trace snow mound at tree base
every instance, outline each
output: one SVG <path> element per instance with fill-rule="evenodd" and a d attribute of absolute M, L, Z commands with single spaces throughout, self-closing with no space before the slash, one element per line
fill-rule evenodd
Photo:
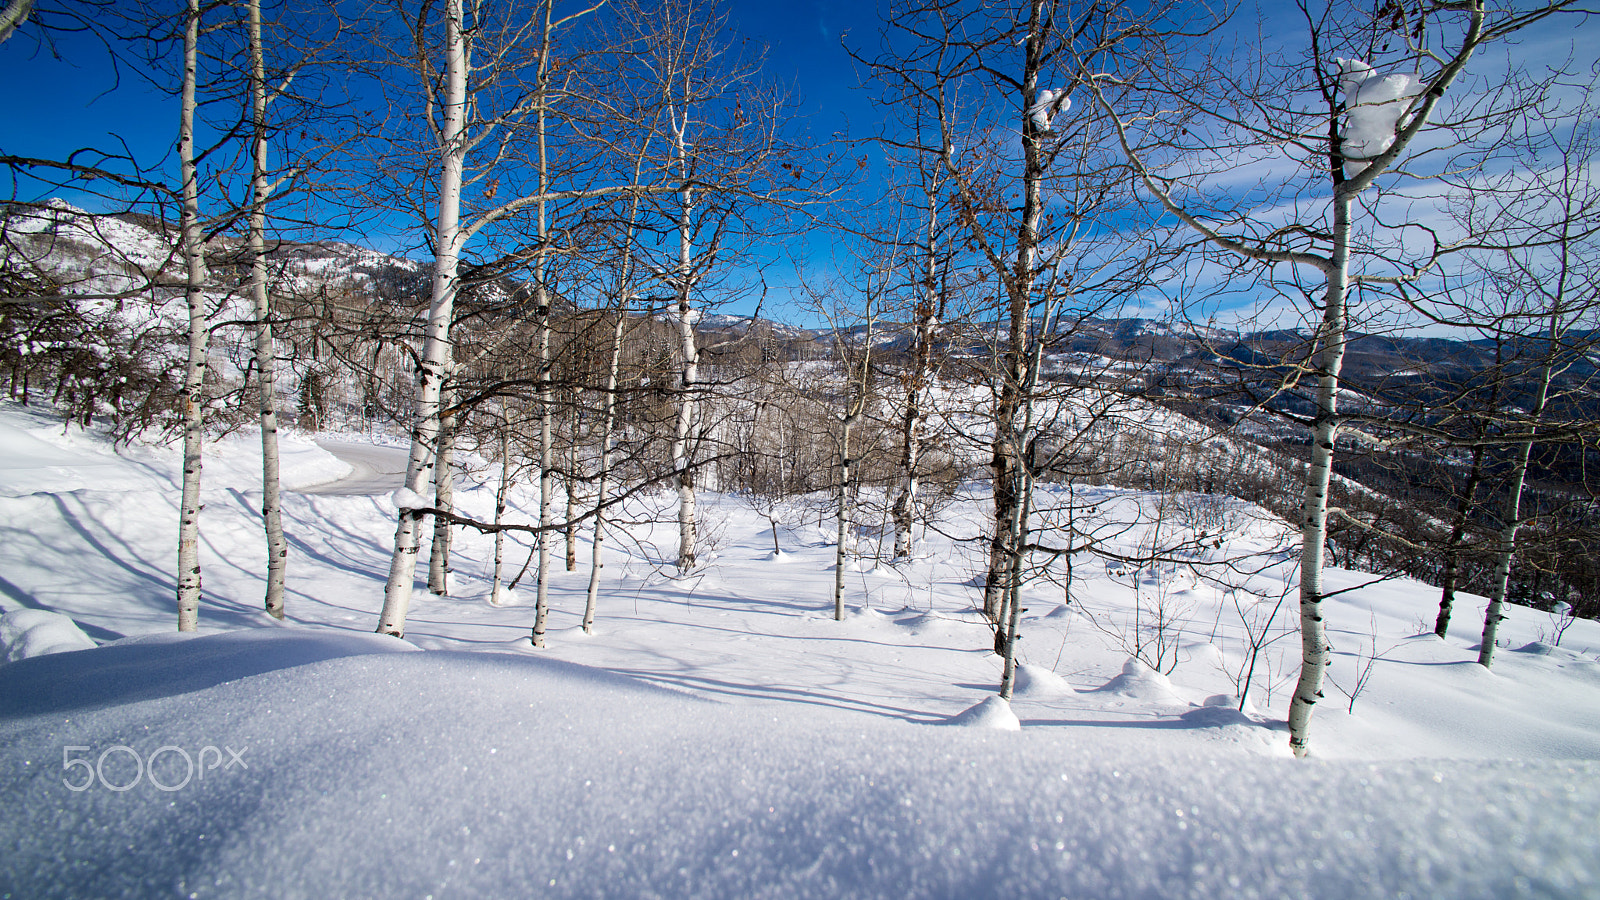
<path fill-rule="evenodd" d="M 1169 678 L 1138 659 L 1130 657 L 1125 663 L 1121 673 L 1106 684 L 1101 691 L 1147 702 L 1174 704 L 1182 702 Z"/>
<path fill-rule="evenodd" d="M 1211 756 L 1098 740 L 1095 730 L 1035 727 L 1020 733 L 923 726 L 816 706 L 712 703 L 578 665 L 515 653 L 409 652 L 395 639 L 283 629 L 253 641 L 228 635 L 138 643 L 23 661 L 0 669 L 4 696 L 22 686 L 9 673 L 32 669 L 35 688 L 49 663 L 67 698 L 0 715 L 1 885 L 25 897 L 129 896 L 776 897 L 1148 897 L 1585 896 L 1600 879 L 1600 835 L 1591 826 L 1600 798 L 1600 764 L 1559 762 L 1429 761 L 1338 763 Z M 134 775 L 136 756 L 164 786 L 183 783 L 183 758 L 168 746 L 197 757 L 209 746 L 237 753 L 241 764 L 211 770 L 170 792 Z M 69 788 L 89 773 L 125 790 Z M 115 679 L 142 686 L 112 698 L 103 686 Z M 64 772 L 63 748 L 83 765 Z"/>
<path fill-rule="evenodd" d="M 945 724 L 956 726 L 1003 731 L 1021 731 L 1021 723 L 1007 701 L 997 696 L 990 697 L 946 720 Z"/>
<path fill-rule="evenodd" d="M 1015 692 L 1019 696 L 1047 699 L 1073 696 L 1077 693 L 1066 680 L 1052 670 L 1038 665 L 1018 664 L 1015 675 Z"/>

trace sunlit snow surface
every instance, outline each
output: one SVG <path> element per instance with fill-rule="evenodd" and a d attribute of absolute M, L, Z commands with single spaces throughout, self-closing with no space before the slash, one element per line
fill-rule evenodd
<path fill-rule="evenodd" d="M 808 707 L 778 709 L 707 702 L 573 664 L 511 653 L 387 653 L 370 638 L 349 641 L 346 656 L 305 663 L 338 647 L 305 647 L 317 637 L 267 630 L 242 641 L 223 635 L 33 659 L 0 669 L 0 692 L 57 688 L 0 725 L 10 777 L 0 790 L 6 812 L 0 876 L 16 896 L 247 896 L 1152 897 L 1585 896 L 1599 877 L 1592 818 L 1600 793 L 1595 764 L 1534 761 L 1303 762 L 1184 754 L 1154 738 L 1142 746 L 1099 743 L 1091 730 L 1037 728 L 1015 733 L 927 727 Z M 249 767 L 216 768 L 181 790 L 69 791 L 60 768 L 61 746 L 230 747 Z M 175 785 L 187 773 L 170 751 L 160 781 Z M 211 667 L 237 679 L 204 688 L 194 673 Z M 109 780 L 127 783 L 133 769 L 110 767 Z M 134 671 L 155 673 L 129 686 Z"/>
<path fill-rule="evenodd" d="M 1364 658 L 1379 656 L 1353 710 L 1331 684 L 1313 725 L 1313 760 L 1288 760 L 1282 722 L 1297 643 L 1286 618 L 1242 713 L 1228 672 L 1241 662 L 1243 618 L 1284 589 L 1281 569 L 1266 567 L 1236 594 L 1168 568 L 1077 563 L 1072 607 L 1049 582 L 1028 589 L 1017 693 L 1010 707 L 1022 731 L 939 726 L 992 697 L 1001 673 L 990 633 L 972 612 L 972 553 L 933 534 L 914 563 L 850 566 L 846 622 L 831 620 L 832 549 L 813 512 L 786 518 L 775 560 L 769 522 L 735 499 L 707 493 L 708 563 L 686 579 L 667 577 L 673 526 L 609 544 L 596 635 L 578 632 L 587 568 L 553 573 L 549 650 L 529 649 L 531 584 L 488 604 L 489 539 L 460 536 L 450 599 L 418 593 L 405 642 L 375 635 L 403 450 L 371 449 L 351 481 L 327 483 L 349 468 L 300 438 L 286 470 L 290 540 L 289 622 L 279 625 L 259 611 L 263 557 L 250 435 L 208 447 L 201 636 L 172 634 L 176 453 L 163 447 L 114 454 L 96 437 L 7 405 L 1 414 L 0 503 L 0 609 L 61 612 L 102 648 L 27 658 L 0 668 L 0 896 L 1171 897 L 1592 896 L 1599 880 L 1600 626 L 1581 620 L 1553 647 L 1548 616 L 1515 607 L 1492 674 L 1471 662 L 1482 599 L 1463 595 L 1449 640 L 1418 634 L 1438 595 L 1427 586 L 1333 570 L 1328 608 L 1336 681 L 1349 687 Z M 1176 662 L 1164 673 L 1135 662 L 1115 625 L 1133 603 L 1164 603 L 1181 621 Z M 1228 547 L 1275 547 L 1281 525 L 1251 514 L 1230 525 Z M 981 494 L 946 511 L 944 530 L 958 535 L 982 522 Z M 467 510 L 487 515 L 494 491 L 465 478 L 457 497 Z M 1091 495 L 1108 516 L 1137 508 L 1140 495 L 1107 490 Z M 514 492 L 511 514 L 529 519 L 531 494 Z M 512 570 L 528 544 L 510 541 Z"/>

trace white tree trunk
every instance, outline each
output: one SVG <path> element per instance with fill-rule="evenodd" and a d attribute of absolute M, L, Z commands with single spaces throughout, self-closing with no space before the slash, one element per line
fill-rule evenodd
<path fill-rule="evenodd" d="M 1530 428 L 1530 439 L 1519 443 L 1502 516 L 1502 525 L 1497 537 L 1496 558 L 1491 597 L 1486 613 L 1477 663 L 1487 668 L 1492 666 L 1498 624 L 1505 619 L 1504 610 L 1508 594 L 1510 571 L 1515 552 L 1515 540 L 1520 527 L 1521 502 L 1536 428 Z M 1531 419 L 1536 425 L 1546 406 L 1553 375 L 1553 360 L 1547 358 L 1542 368 Z M 1555 354 L 1557 345 L 1558 330 L 1552 326 L 1546 353 Z"/>
<path fill-rule="evenodd" d="M 446 75 L 440 97 L 443 115 L 440 135 L 442 156 L 434 240 L 436 251 L 430 305 L 418 382 L 413 436 L 402 497 L 414 502 L 427 495 L 438 431 L 441 389 L 450 357 L 450 329 L 458 280 L 459 257 L 463 235 L 460 225 L 461 192 L 466 151 L 465 134 L 468 66 L 463 28 L 462 0 L 445 0 Z M 395 545 L 377 632 L 402 637 L 413 591 L 421 514 L 403 507 L 399 511 Z"/>
<path fill-rule="evenodd" d="M 599 463 L 595 498 L 594 533 L 591 551 L 591 568 L 582 628 L 587 633 L 592 633 L 597 608 L 600 573 L 603 566 L 602 550 L 606 535 L 606 514 L 603 507 L 606 499 L 614 456 L 616 392 L 619 380 L 624 328 L 629 306 L 628 279 L 625 274 L 613 334 L 601 425 L 601 453 Z"/>
<path fill-rule="evenodd" d="M 1322 695 L 1322 684 L 1330 656 L 1322 614 L 1323 574 L 1326 547 L 1328 503 L 1334 453 L 1338 430 L 1338 388 L 1348 331 L 1347 308 L 1351 197 L 1341 188 L 1336 188 L 1333 201 L 1332 252 L 1326 278 L 1323 317 L 1317 338 L 1316 362 L 1317 374 L 1316 411 L 1301 511 L 1300 613 L 1302 646 L 1302 667 L 1292 699 L 1288 721 L 1291 749 L 1296 757 L 1304 757 L 1309 750 L 1309 726 L 1314 707 Z"/>
<path fill-rule="evenodd" d="M 843 582 L 847 545 L 850 539 L 852 470 L 851 447 L 851 434 L 855 418 L 847 414 L 842 424 L 840 443 L 841 471 L 839 491 L 837 499 L 837 538 L 834 571 L 834 616 L 837 622 L 844 619 L 843 593 Z"/>
<path fill-rule="evenodd" d="M 1041 141 L 1041 124 L 1028 112 L 1036 107 L 1039 75 L 1044 63 L 1046 24 L 1042 0 L 1033 0 L 1024 48 L 1023 80 L 1021 85 L 1022 217 L 1017 227 L 1015 264 L 1008 280 L 1000 271 L 1001 294 L 1009 300 L 1008 333 L 1003 351 L 1000 393 L 995 405 L 991 466 L 994 503 L 994 527 L 984 595 L 985 612 L 999 629 L 1006 627 L 1004 609 L 1013 558 L 1020 550 L 1018 510 L 1024 483 L 1021 454 L 1026 437 L 1018 430 L 1018 418 L 1034 400 L 1026 386 L 1032 307 L 1038 275 L 1036 271 L 1044 207 L 1042 195 L 1046 163 Z"/>
<path fill-rule="evenodd" d="M 696 388 L 699 379 L 698 356 L 695 322 L 696 312 L 691 303 L 691 289 L 693 278 L 693 247 L 692 214 L 694 206 L 693 189 L 685 184 L 680 193 L 678 232 L 679 240 L 679 259 L 676 273 L 677 305 L 677 323 L 681 364 L 677 414 L 672 452 L 678 501 L 679 546 L 677 569 L 683 574 L 694 568 L 697 556 L 695 476 L 692 455 L 692 432 L 697 404 Z M 678 157 L 685 174 L 688 168 L 687 148 L 681 126 L 675 133 Z"/>
<path fill-rule="evenodd" d="M 262 42 L 260 0 L 252 0 L 248 3 L 252 99 L 252 186 L 253 200 L 248 222 L 248 250 L 251 263 L 250 284 L 256 320 L 256 359 L 263 466 L 263 516 L 268 555 L 264 608 L 278 620 L 284 617 L 284 586 L 288 547 L 283 529 L 280 498 L 280 462 L 276 408 L 276 351 L 272 326 L 265 241 L 265 210 L 271 194 L 266 133 L 267 93 Z"/>
<path fill-rule="evenodd" d="M 577 539 L 579 528 L 577 524 L 577 504 L 576 489 L 579 461 L 577 438 L 575 434 L 568 440 L 568 463 L 566 476 L 564 480 L 565 510 L 564 528 L 565 558 L 565 567 L 568 572 L 575 571 L 577 566 Z"/>
<path fill-rule="evenodd" d="M 201 225 L 199 220 L 198 175 L 194 149 L 194 125 L 198 56 L 198 42 L 201 14 L 198 0 L 189 0 L 185 19 L 184 48 L 179 140 L 183 201 L 181 216 L 181 233 L 186 276 L 185 293 L 189 322 L 188 345 L 182 401 L 184 445 L 178 552 L 177 606 L 179 631 L 196 631 L 201 593 L 201 573 L 198 542 L 202 464 L 205 388 L 209 341 L 204 290 L 207 277 Z"/>
<path fill-rule="evenodd" d="M 1016 644 L 1020 637 L 1019 632 L 1022 611 L 1020 607 L 1020 588 L 1023 578 L 1023 553 L 1020 548 L 1027 542 L 1028 528 L 1027 524 L 1031 513 L 1033 481 L 1031 472 L 1025 467 L 1022 473 L 1022 495 L 1016 511 L 1016 521 L 1012 529 L 1018 540 L 1019 551 L 1013 554 L 1006 584 L 1006 599 L 1004 605 L 1007 615 L 1006 621 L 1000 625 L 1004 628 L 1002 648 L 1003 664 L 1002 679 L 999 696 L 1008 702 L 1012 699 L 1014 689 L 1016 665 Z"/>
<path fill-rule="evenodd" d="M 540 529 L 537 536 L 536 608 L 531 640 L 533 647 L 544 648 L 549 609 L 548 591 L 550 572 L 549 555 L 553 514 L 553 415 L 551 337 L 551 299 L 546 281 L 549 261 L 545 253 L 549 237 L 547 202 L 543 198 L 548 189 L 547 106 L 540 102 L 536 115 L 537 171 L 540 198 L 537 203 L 537 233 L 540 251 L 535 267 L 535 304 L 539 319 L 540 487 L 539 516 Z M 550 56 L 553 2 L 544 4 L 543 36 L 540 53 L 539 78 L 542 88 Z"/>
<path fill-rule="evenodd" d="M 553 397 L 551 387 L 551 365 L 549 299 L 544 285 L 541 265 L 536 303 L 541 320 L 539 356 L 540 363 L 539 396 L 541 409 L 540 426 L 540 491 L 539 514 L 540 531 L 537 536 L 536 611 L 531 640 L 535 647 L 544 648 L 549 608 L 548 587 L 550 572 L 550 544 L 553 526 Z M 543 230 L 543 219 L 541 215 L 541 237 Z"/>
<path fill-rule="evenodd" d="M 454 461 L 453 456 L 458 416 L 454 413 L 443 413 L 441 417 L 433 475 L 435 490 L 435 507 L 442 512 L 453 512 Z M 431 593 L 440 596 L 448 596 L 452 531 L 449 519 L 436 515 L 430 551 L 430 561 L 428 587 Z M 453 404 L 453 396 L 448 389 L 441 394 L 441 403 L 447 406 Z"/>
<path fill-rule="evenodd" d="M 893 558 L 906 559 L 912 555 L 922 449 L 923 394 L 931 377 L 932 343 L 940 308 L 936 258 L 938 213 L 936 193 L 931 189 L 926 192 L 928 210 L 923 249 L 923 283 L 920 301 L 914 313 L 913 356 L 912 370 L 905 378 L 905 403 L 901 420 L 901 489 L 894 502 L 892 513 L 895 529 Z"/>
<path fill-rule="evenodd" d="M 497 528 L 494 534 L 494 548 L 493 571 L 490 596 L 490 605 L 498 605 L 501 601 L 501 587 L 503 579 L 504 533 L 497 529 L 502 524 L 507 504 L 507 497 L 510 485 L 510 441 L 508 417 L 503 417 L 500 430 L 500 453 L 501 463 L 499 484 L 496 491 L 495 510 L 493 523 Z"/>
<path fill-rule="evenodd" d="M 921 376 L 920 369 L 910 376 L 901 423 L 901 488 L 894 501 L 891 513 L 894 526 L 893 559 L 908 559 L 913 555 L 916 513 L 920 492 L 919 470 L 922 452 L 921 419 Z"/>

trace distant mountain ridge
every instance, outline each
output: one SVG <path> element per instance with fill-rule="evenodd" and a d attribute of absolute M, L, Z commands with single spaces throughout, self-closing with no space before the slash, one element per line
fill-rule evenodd
<path fill-rule="evenodd" d="M 142 213 L 92 215 L 58 199 L 39 204 L 0 203 L 6 264 L 13 268 L 23 259 L 59 284 L 59 295 L 132 293 L 156 284 L 166 300 L 181 280 L 173 224 Z M 1247 332 L 1194 323 L 1135 317 L 1067 319 L 1057 323 L 1046 361 L 1059 372 L 1095 361 L 1147 368 L 1146 386 L 1202 383 L 1216 380 L 1223 371 L 1278 373 L 1308 357 L 1312 343 L 1307 329 L 1275 329 Z M 339 291 L 359 297 L 384 292 L 390 302 L 419 306 L 427 301 L 427 263 L 335 240 L 276 242 L 269 253 L 283 277 L 300 290 Z M 1347 344 L 1343 372 L 1354 391 L 1376 381 L 1459 385 L 1496 364 L 1497 348 L 1492 340 L 1357 333 Z M 741 335 L 756 330 L 773 343 L 824 350 L 836 339 L 857 343 L 867 339 L 867 327 L 809 328 L 769 318 L 704 312 L 696 324 L 703 333 Z M 999 330 L 995 322 L 945 325 L 938 333 L 945 352 L 959 356 L 982 355 Z M 211 242 L 214 291 L 225 292 L 237 289 L 237 273 L 229 274 L 241 248 L 239 241 L 224 237 Z M 890 353 L 908 348 L 913 330 L 908 324 L 879 322 L 870 328 L 874 345 Z M 1570 364 L 1561 376 L 1569 387 L 1600 382 L 1600 355 L 1590 354 Z M 477 297 L 517 295 L 522 284 L 510 276 L 490 275 Z M 1500 347 L 1499 355 L 1530 355 L 1543 345 L 1526 337 Z M 1574 337 L 1592 341 L 1596 335 L 1584 332 Z"/>

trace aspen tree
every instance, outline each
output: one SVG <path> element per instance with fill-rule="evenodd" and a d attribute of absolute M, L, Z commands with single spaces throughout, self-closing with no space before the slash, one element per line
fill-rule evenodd
<path fill-rule="evenodd" d="M 205 386 L 210 333 L 207 314 L 205 289 L 208 278 L 199 203 L 199 178 L 194 139 L 199 43 L 202 15 L 199 0 L 188 0 L 183 22 L 183 55 L 178 143 L 182 189 L 180 228 L 185 277 L 184 294 L 188 312 L 188 345 L 181 401 L 183 424 L 183 454 L 182 487 L 179 516 L 177 602 L 179 631 L 193 631 L 197 628 L 201 588 L 201 570 L 199 554 L 199 523 L 204 434 Z"/>
<path fill-rule="evenodd" d="M 728 13 L 717 2 L 663 0 L 651 4 L 631 3 L 624 14 L 641 79 L 656 91 L 653 134 L 661 141 L 653 162 L 674 189 L 648 211 L 660 231 L 671 235 L 671 253 L 639 260 L 666 289 L 674 352 L 672 430 L 668 439 L 676 501 L 677 549 L 674 565 L 680 575 L 698 565 L 697 482 L 703 433 L 702 400 L 712 388 L 702 381 L 702 354 L 698 325 L 708 303 L 715 272 L 728 266 L 739 252 L 733 242 L 755 230 L 747 218 L 756 209 L 772 210 L 784 196 L 812 190 L 822 176 L 792 163 L 798 153 L 780 134 L 786 101 L 757 84 L 760 57 L 741 59 L 728 28 Z M 788 183 L 776 183 L 780 168 Z"/>
<path fill-rule="evenodd" d="M 600 575 L 603 568 L 603 551 L 607 535 L 606 504 L 616 449 L 617 401 L 625 332 L 632 311 L 635 286 L 634 243 L 637 231 L 640 202 L 636 196 L 629 203 L 625 230 L 622 236 L 612 307 L 614 317 L 602 405 L 600 432 L 600 452 L 596 479 L 594 520 L 590 567 L 582 625 L 585 633 L 592 633 L 598 605 Z M 648 134 L 634 166 L 634 180 L 639 182 L 649 141 Z"/>
<path fill-rule="evenodd" d="M 901 376 L 904 397 L 899 424 L 901 450 L 899 462 L 901 483 L 893 503 L 892 514 L 895 530 L 893 553 L 895 559 L 909 558 L 913 551 L 916 513 L 920 498 L 926 395 L 931 385 L 934 368 L 934 343 L 946 312 L 945 273 L 941 273 L 939 211 L 941 178 L 934 172 L 922 170 L 926 219 L 916 261 L 919 268 L 918 288 L 912 314 L 911 365 Z"/>
<path fill-rule="evenodd" d="M 404 18 L 411 42 L 406 60 L 420 80 L 431 155 L 439 161 L 432 196 L 436 210 L 430 229 L 435 258 L 415 396 L 411 446 L 404 485 L 395 495 L 398 523 L 378 632 L 402 637 L 413 592 L 421 521 L 435 511 L 427 505 L 441 429 L 441 398 L 453 361 L 451 331 L 464 247 L 475 237 L 518 215 L 568 201 L 603 201 L 670 188 L 626 182 L 564 187 L 555 184 L 545 166 L 535 166 L 537 183 L 498 204 L 486 203 L 496 195 L 482 185 L 508 183 L 512 173 L 497 166 L 513 154 L 513 144 L 539 138 L 538 127 L 554 102 L 554 87 L 546 76 L 554 58 L 550 36 L 599 8 L 577 6 L 571 14 L 555 17 L 551 0 L 535 3 L 531 12 L 520 6 L 472 5 L 470 20 L 464 0 L 442 0 Z M 552 299 L 545 281 L 548 247 L 535 248 L 534 314 L 547 318 Z M 548 607 L 546 578 L 541 574 L 534 630 L 536 644 L 541 645 Z M 541 328 L 541 402 L 550 399 L 548 331 Z M 543 573 L 548 566 L 549 503 L 545 498 L 537 540 Z M 545 449 L 552 445 L 541 435 L 541 494 L 553 472 L 553 459 Z M 537 33 L 540 49 L 532 60 L 526 40 Z M 477 189 L 471 210 L 464 215 L 465 190 Z"/>
<path fill-rule="evenodd" d="M 250 288 L 256 321 L 255 360 L 263 465 L 263 522 L 267 546 L 267 570 L 264 609 L 277 619 L 284 618 L 284 588 L 288 551 L 281 511 L 276 385 L 277 357 L 273 332 L 265 236 L 266 208 L 274 188 L 269 167 L 267 110 L 270 97 L 265 68 L 260 0 L 248 0 L 248 50 L 250 62 L 252 195 L 248 218 L 248 251 L 250 259 Z"/>
<path fill-rule="evenodd" d="M 447 386 L 441 398 L 442 407 L 437 449 L 435 456 L 433 477 L 434 489 L 434 507 L 444 513 L 454 513 L 454 452 L 459 426 L 458 419 L 461 414 L 454 402 L 454 392 Z M 430 553 L 428 584 L 429 592 L 439 596 L 447 596 L 449 592 L 449 581 L 452 532 L 449 519 L 442 515 L 435 517 Z"/>
<path fill-rule="evenodd" d="M 1340 380 L 1359 293 L 1404 289 L 1433 272 L 1453 248 L 1433 236 L 1419 253 L 1387 234 L 1374 210 L 1387 190 L 1386 173 L 1405 166 L 1413 177 L 1423 177 L 1415 162 L 1433 148 L 1417 139 L 1432 127 L 1441 103 L 1479 49 L 1573 5 L 1565 0 L 1524 9 L 1494 10 L 1483 0 L 1458 3 L 1425 5 L 1391 4 L 1371 15 L 1343 7 L 1301 8 L 1308 39 L 1302 58 L 1231 59 L 1180 50 L 1187 29 L 1136 22 L 1124 32 L 1130 43 L 1166 45 L 1167 59 L 1188 58 L 1189 67 L 1155 66 L 1131 57 L 1084 72 L 1142 185 L 1157 204 L 1197 236 L 1210 253 L 1251 277 L 1275 270 L 1311 274 L 1295 285 L 1306 296 L 1305 318 L 1313 325 L 1309 353 L 1294 381 L 1308 383 L 1311 414 L 1303 420 L 1310 446 L 1299 513 L 1301 666 L 1288 717 L 1291 750 L 1299 758 L 1309 752 L 1311 719 L 1331 656 L 1324 615 L 1330 486 L 1337 440 L 1348 417 L 1340 405 Z M 1242 197 L 1192 196 L 1177 190 L 1199 178 L 1197 165 L 1168 168 L 1180 153 L 1238 165 L 1241 153 L 1250 158 L 1288 157 L 1297 171 L 1269 201 L 1266 185 Z M 1439 127 L 1480 128 L 1506 99 L 1492 93 L 1488 99 L 1455 111 Z M 1321 213 L 1288 224 L 1256 218 L 1258 208 L 1301 209 L 1312 198 Z M 1457 155 L 1449 166 L 1477 165 Z M 1447 137 L 1443 142 L 1454 153 L 1458 144 Z"/>
<path fill-rule="evenodd" d="M 438 436 L 441 392 L 450 356 L 450 328 L 459 279 L 460 252 L 467 236 L 460 222 L 463 177 L 469 145 L 467 132 L 469 63 L 463 0 L 445 0 L 442 11 L 444 69 L 442 91 L 438 99 L 441 121 L 428 123 L 434 128 L 441 161 L 439 173 L 433 241 L 435 253 L 422 357 L 419 364 L 415 420 L 403 489 L 397 493 L 398 524 L 378 632 L 402 637 L 411 598 L 426 490 Z M 419 19 L 416 26 L 419 31 L 431 24 Z"/>
<path fill-rule="evenodd" d="M 1506 375 L 1521 383 L 1532 374 L 1532 391 L 1525 408 L 1512 414 L 1507 431 L 1519 433 L 1519 440 L 1510 447 L 1510 468 L 1494 541 L 1494 565 L 1477 663 L 1492 666 L 1499 623 L 1504 620 L 1519 530 L 1526 524 L 1523 503 L 1534 447 L 1543 439 L 1550 439 L 1557 403 L 1569 412 L 1582 409 L 1582 404 L 1564 396 L 1557 376 L 1589 365 L 1600 339 L 1600 184 L 1594 177 L 1594 164 L 1600 157 L 1600 129 L 1596 125 L 1594 105 L 1585 101 L 1558 122 L 1547 116 L 1539 123 L 1543 140 L 1534 146 L 1546 152 L 1527 154 L 1545 165 L 1512 173 L 1505 181 L 1515 188 L 1499 200 L 1479 200 L 1484 205 L 1468 215 L 1496 223 L 1518 223 L 1507 248 L 1482 259 L 1491 294 L 1500 301 L 1484 311 L 1492 316 L 1489 334 L 1498 345 L 1511 344 L 1520 364 Z M 1583 430 L 1593 433 L 1592 421 Z"/>

